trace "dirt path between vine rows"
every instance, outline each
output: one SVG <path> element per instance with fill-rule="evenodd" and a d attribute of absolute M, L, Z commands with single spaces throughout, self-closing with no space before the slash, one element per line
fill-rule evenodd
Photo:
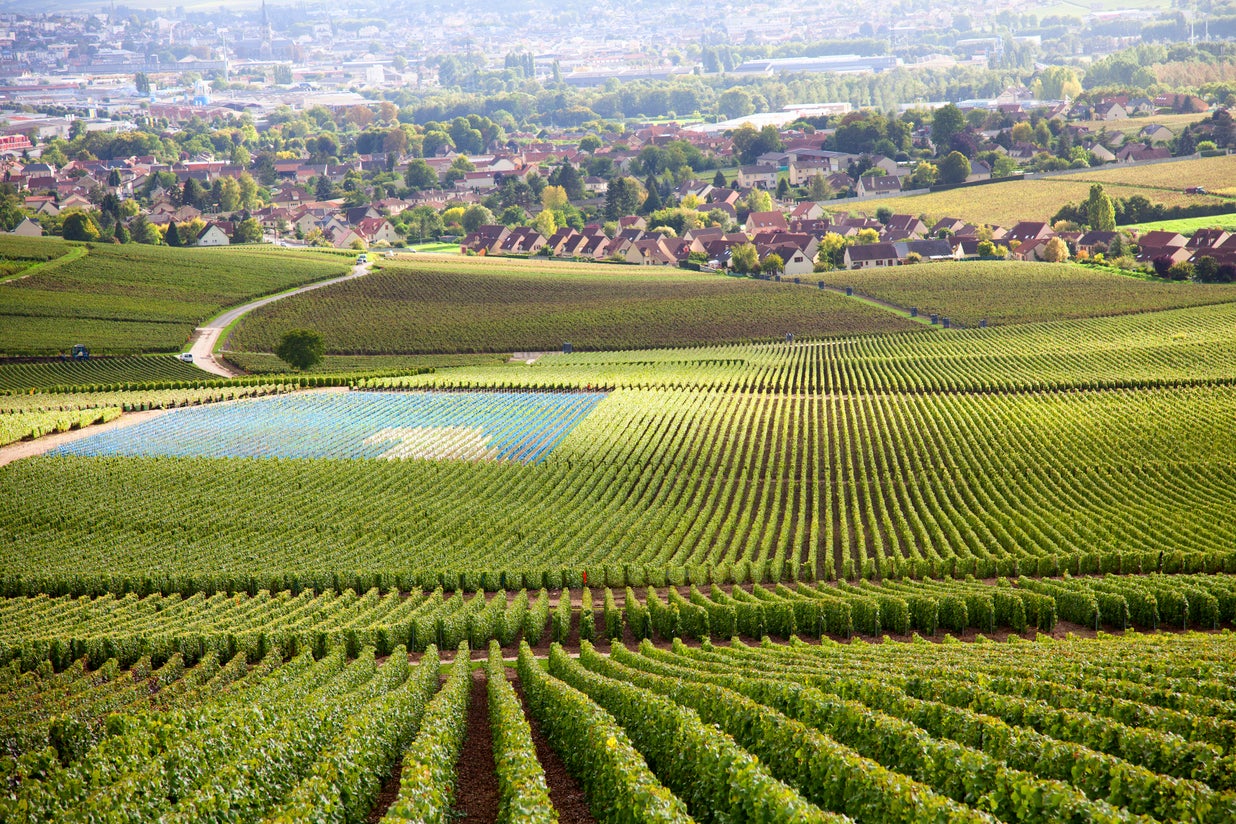
<path fill-rule="evenodd" d="M 489 824 L 497 820 L 499 805 L 499 789 L 493 752 L 492 732 L 490 727 L 486 673 L 479 669 L 472 673 L 472 684 L 465 736 L 456 772 L 456 791 L 452 819 L 474 824 Z"/>
<path fill-rule="evenodd" d="M 530 726 L 537 757 L 545 774 L 547 787 L 553 807 L 558 814 L 560 824 L 595 824 L 585 793 L 575 778 L 570 774 L 560 756 L 550 745 L 540 730 L 540 722 L 529 709 L 520 682 L 511 673 L 510 677 L 523 707 L 525 716 Z"/>
<path fill-rule="evenodd" d="M 116 429 L 120 429 L 135 425 L 167 413 L 171 409 L 156 409 L 150 410 L 124 413 L 118 418 L 106 423 L 88 426 L 60 433 L 49 434 L 32 440 L 19 441 L 0 448 L 0 467 L 21 459 L 45 454 L 55 448 L 96 434 Z"/>

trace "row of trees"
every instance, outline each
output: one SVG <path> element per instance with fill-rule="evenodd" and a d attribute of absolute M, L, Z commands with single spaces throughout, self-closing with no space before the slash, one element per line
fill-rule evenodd
<path fill-rule="evenodd" d="M 161 227 L 140 215 L 126 222 L 115 218 L 108 220 L 105 213 L 76 210 L 67 210 L 62 214 L 57 233 L 67 240 L 94 242 L 137 243 L 177 247 L 194 245 L 207 224 L 199 218 L 183 223 L 169 222 L 166 227 Z M 231 243 L 257 243 L 263 240 L 263 231 L 260 222 L 251 217 L 245 217 L 235 223 Z"/>
<path fill-rule="evenodd" d="M 1233 211 L 1232 205 L 1227 203 L 1203 204 L 1184 206 L 1168 206 L 1153 202 L 1141 195 L 1133 195 L 1127 198 L 1113 198 L 1107 195 L 1100 184 L 1092 184 L 1088 199 L 1078 204 L 1066 204 L 1052 218 L 1052 224 L 1064 222 L 1103 231 L 1114 231 L 1117 226 L 1134 225 L 1156 221 L 1229 214 Z"/>

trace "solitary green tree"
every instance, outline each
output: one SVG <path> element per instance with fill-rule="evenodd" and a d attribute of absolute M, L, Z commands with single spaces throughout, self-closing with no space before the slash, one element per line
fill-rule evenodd
<path fill-rule="evenodd" d="M 648 193 L 646 198 L 640 208 L 641 214 L 649 214 L 662 208 L 662 202 L 655 179 L 650 174 L 646 180 L 644 186 Z"/>
<path fill-rule="evenodd" d="M 1092 230 L 1101 231 L 1115 231 L 1116 226 L 1114 205 L 1111 199 L 1104 191 L 1100 184 L 1093 184 L 1090 189 L 1090 194 L 1086 205 L 1088 222 Z"/>
<path fill-rule="evenodd" d="M 731 256 L 731 267 L 740 274 L 751 274 L 757 272 L 760 264 L 757 249 L 753 244 L 746 243 L 736 246 L 733 250 Z"/>
<path fill-rule="evenodd" d="M 971 173 L 971 165 L 969 159 L 962 153 L 953 150 L 938 165 L 940 183 L 963 183 Z"/>
<path fill-rule="evenodd" d="M 606 219 L 615 220 L 628 215 L 634 214 L 641 204 L 643 194 L 637 181 L 629 177 L 620 177 L 612 179 L 607 187 L 605 211 Z"/>
<path fill-rule="evenodd" d="M 808 196 L 811 201 L 821 201 L 830 199 L 832 196 L 831 188 L 826 178 L 820 174 L 815 174 L 810 178 L 808 186 Z"/>
<path fill-rule="evenodd" d="M 256 218 L 250 217 L 240 222 L 235 228 L 234 233 L 233 242 L 238 243 L 257 243 L 262 241 L 263 235 L 261 223 Z"/>
<path fill-rule="evenodd" d="M 72 212 L 65 218 L 62 229 L 63 237 L 67 240 L 90 241 L 98 240 L 100 236 L 99 230 L 90 216 L 83 212 Z"/>
<path fill-rule="evenodd" d="M 464 211 L 462 218 L 461 223 L 465 231 L 469 233 L 477 231 L 483 225 L 491 225 L 495 223 L 495 218 L 492 212 L 484 206 L 479 204 L 474 204 Z"/>
<path fill-rule="evenodd" d="M 306 370 L 321 362 L 324 352 L 324 342 L 322 337 L 317 331 L 306 329 L 293 329 L 284 334 L 275 352 L 278 357 L 297 369 Z"/>
<path fill-rule="evenodd" d="M 965 116 L 955 104 L 950 103 L 938 109 L 933 113 L 932 122 L 932 140 L 939 152 L 947 149 L 953 136 L 966 128 Z"/>

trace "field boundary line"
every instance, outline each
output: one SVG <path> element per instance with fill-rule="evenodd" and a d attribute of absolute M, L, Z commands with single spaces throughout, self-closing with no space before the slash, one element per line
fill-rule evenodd
<path fill-rule="evenodd" d="M 29 440 L 19 441 L 0 447 L 0 467 L 21 459 L 43 455 L 59 446 L 77 441 L 95 434 L 116 429 L 125 428 L 165 414 L 172 409 L 168 408 L 123 413 L 118 417 L 109 422 L 85 426 L 64 432 L 53 433 Z"/>
<path fill-rule="evenodd" d="M 72 246 L 64 255 L 50 260 L 37 263 L 14 275 L 0 280 L 0 284 L 5 284 L 26 278 L 36 274 L 41 274 L 86 257 L 89 250 L 84 246 Z"/>

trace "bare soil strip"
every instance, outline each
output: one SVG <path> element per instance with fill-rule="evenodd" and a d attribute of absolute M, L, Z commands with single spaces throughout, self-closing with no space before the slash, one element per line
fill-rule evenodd
<path fill-rule="evenodd" d="M 66 432 L 47 435 L 32 440 L 15 442 L 0 448 L 0 466 L 22 459 L 44 454 L 59 446 L 99 433 L 131 426 L 164 414 L 171 410 L 163 409 L 124 413 L 118 418 L 106 423 L 88 426 Z"/>
<path fill-rule="evenodd" d="M 538 720 L 528 710 L 520 684 L 516 680 L 515 687 L 530 725 L 538 759 L 544 771 L 551 801 L 558 814 L 560 824 L 596 824 L 584 792 L 576 780 L 567 770 L 559 755 L 549 744 L 541 732 Z"/>
<path fill-rule="evenodd" d="M 456 788 L 453 818 L 473 824 L 490 824 L 497 819 L 499 803 L 499 789 L 493 752 L 492 732 L 490 726 L 486 677 L 483 670 L 475 670 L 473 678 L 464 743 L 456 771 Z"/>
<path fill-rule="evenodd" d="M 401 783 L 401 776 L 403 761 L 401 756 L 393 766 L 390 774 L 383 783 L 382 788 L 366 820 L 367 824 L 376 824 L 383 818 L 390 807 L 398 797 Z"/>

